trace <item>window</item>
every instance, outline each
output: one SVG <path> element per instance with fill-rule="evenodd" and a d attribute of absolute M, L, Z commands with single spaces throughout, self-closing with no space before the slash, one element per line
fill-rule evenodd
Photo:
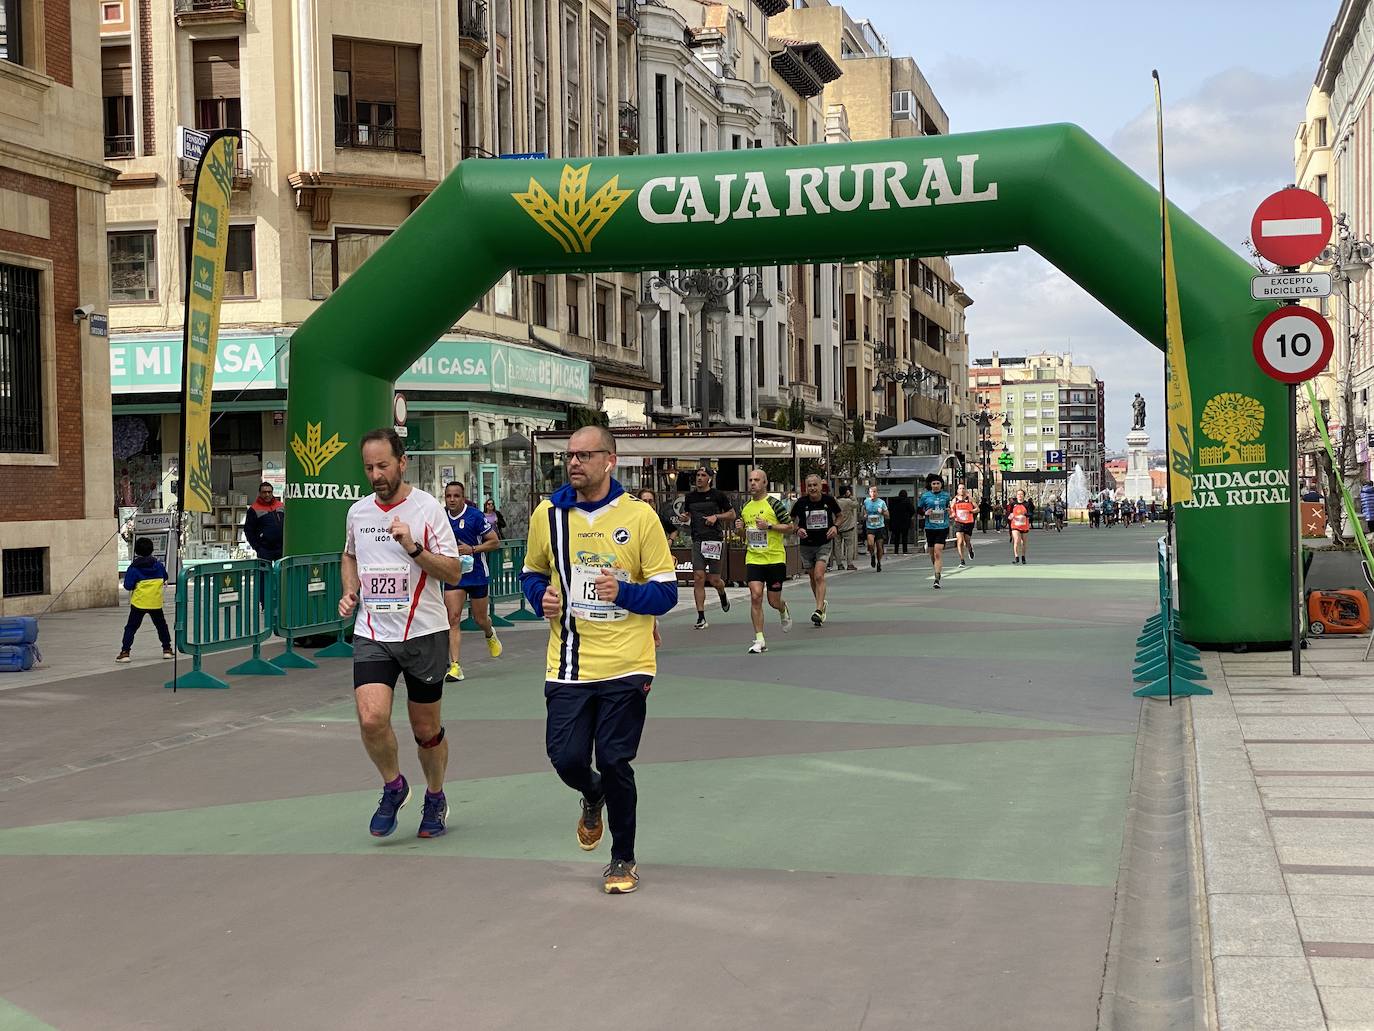
<path fill-rule="evenodd" d="M 566 283 L 567 293 L 566 307 L 567 313 L 567 332 L 573 336 L 581 335 L 581 311 L 580 306 L 582 286 L 582 279 L 575 277 L 567 277 Z"/>
<path fill-rule="evenodd" d="M 0 453 L 41 453 L 45 450 L 43 406 L 43 359 L 41 334 L 40 273 L 38 269 L 0 263 Z M 9 565 L 11 549 L 4 552 L 6 591 L 9 586 Z"/>
<path fill-rule="evenodd" d="M 594 310 L 595 324 L 595 337 L 598 341 L 609 342 L 609 313 L 611 290 L 598 284 L 595 289 L 595 306 Z"/>
<path fill-rule="evenodd" d="M 494 313 L 499 316 L 514 317 L 518 316 L 518 301 L 515 272 L 507 272 L 496 284 L 493 290 L 493 303 Z"/>
<path fill-rule="evenodd" d="M 817 264 L 812 266 L 812 311 L 813 317 L 819 318 L 821 314 L 821 299 L 822 295 L 821 266 Z"/>
<path fill-rule="evenodd" d="M 1056 400 L 1057 394 L 1053 392 L 1042 392 L 1039 399 L 1043 402 L 1053 402 Z M 1034 400 L 1033 395 L 1028 395 L 1028 400 Z"/>
<path fill-rule="evenodd" d="M 609 154 L 609 67 L 608 28 L 596 19 L 592 19 L 591 51 L 594 99 L 594 127 L 596 138 L 596 153 L 600 155 Z"/>
<path fill-rule="evenodd" d="M 140 303 L 156 301 L 158 297 L 158 277 L 156 255 L 156 230 L 125 231 L 108 233 L 109 269 L 109 290 L 111 303 Z"/>
<path fill-rule="evenodd" d="M 480 121 L 481 104 L 476 92 L 476 85 L 473 70 L 463 67 L 459 73 L 459 84 L 460 88 L 459 103 L 460 141 L 462 149 L 462 157 L 474 156 L 481 147 L 482 137 L 482 129 Z"/>
<path fill-rule="evenodd" d="M 1038 453 L 1040 446 L 1038 442 L 1029 441 L 1024 444 L 1024 451 L 1028 453 Z"/>
<path fill-rule="evenodd" d="M 420 51 L 419 47 L 376 43 L 334 38 L 334 57 L 335 147 L 383 149 L 414 153 L 421 152 L 420 107 Z"/>
<path fill-rule="evenodd" d="M 1037 394 L 1034 392 L 1027 392 L 1023 394 L 1023 399 L 1027 404 L 1034 404 L 1037 400 Z"/>
<path fill-rule="evenodd" d="M 656 319 L 659 329 L 659 361 L 657 373 L 662 383 L 660 398 L 662 405 L 666 407 L 671 407 L 673 403 L 673 366 L 671 358 L 671 346 L 669 320 L 665 313 Z"/>
<path fill-rule="evenodd" d="M 1321 118 L 1316 120 L 1315 125 L 1316 147 L 1324 147 L 1328 145 L 1328 124 L 1326 118 Z"/>
<path fill-rule="evenodd" d="M 509 80 L 502 76 L 497 76 L 495 113 L 496 129 L 495 147 L 499 154 L 510 154 L 515 152 L 514 139 L 514 119 L 512 105 L 512 93 Z"/>
<path fill-rule="evenodd" d="M 6 60 L 18 64 L 24 64 L 23 12 L 24 0 L 0 0 L 0 60 Z"/>
<path fill-rule="evenodd" d="M 1322 200 L 1328 200 L 1328 176 L 1325 174 L 1316 175 L 1315 186 L 1315 192 Z"/>
<path fill-rule="evenodd" d="M 132 51 L 130 45 L 103 48 L 101 52 L 104 131 L 104 155 L 106 159 L 130 157 L 134 155 L 135 137 L 132 74 Z"/>
<path fill-rule="evenodd" d="M 1041 409 L 1041 415 L 1043 419 L 1052 419 L 1056 418 L 1056 409 Z"/>
<path fill-rule="evenodd" d="M 48 548 L 6 548 L 3 553 L 3 567 L 0 573 L 3 578 L 3 596 L 8 598 L 48 594 L 46 583 Z"/>
<path fill-rule="evenodd" d="M 580 12 L 576 5 L 569 5 L 565 11 L 562 41 L 565 96 L 564 156 L 572 156 L 584 153 L 580 135 L 581 100 L 581 47 Z"/>
<path fill-rule="evenodd" d="M 239 47 L 237 38 L 193 41 L 192 48 L 195 107 L 195 129 L 205 131 L 241 126 Z"/>
<path fill-rule="evenodd" d="M 622 294 L 621 306 L 620 343 L 622 348 L 631 348 L 636 343 L 632 336 L 632 328 L 637 317 L 636 306 L 636 301 L 632 293 L 626 292 Z"/>
<path fill-rule="evenodd" d="M 531 277 L 530 286 L 531 313 L 533 322 L 538 326 L 548 327 L 547 279 L 541 277 Z"/>
<path fill-rule="evenodd" d="M 1055 425 L 1041 425 L 1041 435 L 1052 436 L 1056 435 L 1057 429 Z"/>
<path fill-rule="evenodd" d="M 375 230 L 338 228 L 333 239 L 311 239 L 311 299 L 324 300 L 345 281 L 369 257 L 378 249 L 390 234 L 390 230 Z"/>
<path fill-rule="evenodd" d="M 655 133 L 656 153 L 661 154 L 667 152 L 667 121 L 666 98 L 666 75 L 655 75 Z"/>
<path fill-rule="evenodd" d="M 256 287 L 254 253 L 254 227 L 250 225 L 232 225 L 229 230 L 226 253 L 223 295 L 225 299 L 256 297 Z M 182 225 L 183 268 L 188 267 L 191 238 L 189 225 Z"/>

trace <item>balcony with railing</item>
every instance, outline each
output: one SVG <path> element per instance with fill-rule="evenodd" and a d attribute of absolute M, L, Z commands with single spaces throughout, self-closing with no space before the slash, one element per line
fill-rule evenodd
<path fill-rule="evenodd" d="M 623 31 L 633 34 L 637 30 L 639 22 L 638 0 L 617 0 L 617 7 L 616 14 L 618 27 Z"/>
<path fill-rule="evenodd" d="M 236 191 L 252 188 L 253 175 L 250 161 L 246 153 L 245 146 L 241 145 L 236 151 L 236 157 L 232 188 Z M 198 163 L 197 159 L 178 158 L 178 186 L 188 197 L 192 192 Z"/>
<path fill-rule="evenodd" d="M 480 59 L 487 54 L 489 41 L 487 18 L 487 5 L 485 0 L 458 0 L 458 24 L 460 49 L 468 50 Z"/>
<path fill-rule="evenodd" d="M 622 101 L 619 106 L 619 141 L 621 154 L 633 154 L 638 152 L 640 141 L 639 111 L 635 105 Z"/>
<path fill-rule="evenodd" d="M 421 153 L 421 130 L 397 127 L 393 125 L 383 125 L 335 121 L 335 147 L 343 148 L 382 150 L 409 153 Z"/>
<path fill-rule="evenodd" d="M 131 135 L 105 135 L 104 140 L 104 156 L 106 160 L 129 158 L 135 155 L 135 136 Z"/>
<path fill-rule="evenodd" d="M 247 0 L 175 0 L 174 5 L 175 18 L 178 26 L 203 25 L 222 23 L 242 23 L 246 21 Z"/>

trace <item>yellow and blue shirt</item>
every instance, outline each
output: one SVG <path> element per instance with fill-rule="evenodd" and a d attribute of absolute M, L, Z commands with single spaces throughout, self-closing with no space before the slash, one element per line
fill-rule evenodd
<path fill-rule="evenodd" d="M 163 589 L 168 577 L 167 570 L 161 561 L 151 556 L 136 556 L 126 570 L 123 582 L 124 588 L 131 592 L 131 607 L 144 610 L 160 610 L 163 606 Z"/>
<path fill-rule="evenodd" d="M 530 518 L 525 561 L 521 576 L 522 592 L 537 613 L 542 613 L 542 597 L 551 583 L 557 588 L 562 603 L 559 615 L 551 620 L 545 679 L 558 683 L 594 683 L 634 675 L 656 675 L 656 652 L 653 641 L 654 618 L 669 611 L 677 602 L 676 570 L 662 525 L 653 509 L 626 494 L 614 479 L 608 497 L 598 502 L 578 502 L 572 486 L 563 486 L 535 509 Z M 615 603 L 597 602 L 590 584 L 603 568 L 622 582 Z"/>

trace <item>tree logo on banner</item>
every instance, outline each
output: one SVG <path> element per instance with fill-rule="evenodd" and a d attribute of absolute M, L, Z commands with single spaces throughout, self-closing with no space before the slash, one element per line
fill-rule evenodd
<path fill-rule="evenodd" d="M 1210 439 L 1219 442 L 1219 446 L 1205 446 L 1198 449 L 1199 466 L 1211 466 L 1245 464 L 1264 464 L 1267 459 L 1267 445 L 1248 443 L 1257 439 L 1263 431 L 1265 416 L 1264 406 L 1257 399 L 1238 393 L 1228 392 L 1213 396 L 1205 405 L 1200 422 L 1200 431 Z"/>
<path fill-rule="evenodd" d="M 590 164 L 577 168 L 564 164 L 556 200 L 532 177 L 526 192 L 511 194 L 514 200 L 547 232 L 561 245 L 565 253 L 589 253 L 592 240 L 634 191 L 618 189 L 618 176 L 613 176 L 588 199 L 586 193 L 590 168 Z"/>

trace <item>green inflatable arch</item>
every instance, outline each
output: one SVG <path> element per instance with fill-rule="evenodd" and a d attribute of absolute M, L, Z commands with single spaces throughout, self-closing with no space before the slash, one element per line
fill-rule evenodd
<path fill-rule="evenodd" d="M 788 264 L 956 254 L 1026 245 L 1038 251 L 1152 344 L 1162 349 L 1159 193 L 1082 130 L 1070 124 L 988 132 L 812 147 L 620 158 L 463 162 L 392 236 L 295 334 L 290 351 L 287 553 L 339 549 L 347 506 L 367 489 L 355 443 L 366 430 L 389 423 L 394 380 L 511 268 L 526 273 Z M 1268 305 L 1249 299 L 1250 266 L 1181 211 L 1170 209 L 1194 411 L 1196 501 L 1179 512 L 1181 626 L 1190 641 L 1212 644 L 1276 642 L 1289 638 L 1285 389 L 1257 370 L 1249 338 Z"/>

